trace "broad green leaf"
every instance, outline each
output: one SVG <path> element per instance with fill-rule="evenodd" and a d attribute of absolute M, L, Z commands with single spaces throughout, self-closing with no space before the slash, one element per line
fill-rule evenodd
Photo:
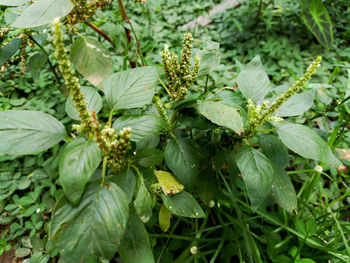
<path fill-rule="evenodd" d="M 112 67 L 112 60 L 110 55 L 106 47 L 98 41 L 94 39 L 87 37 L 79 37 L 73 44 L 71 48 L 70 58 L 75 67 L 79 73 L 83 75 L 86 79 L 96 87 L 100 87 L 104 80 L 105 80 L 111 75 Z"/>
<path fill-rule="evenodd" d="M 31 1 L 29 0 L 0 0 L 0 7 L 1 5 L 6 6 L 18 6 L 27 4 Z"/>
<path fill-rule="evenodd" d="M 164 120 L 155 115 L 147 114 L 143 115 L 126 115 L 119 118 L 114 122 L 113 129 L 120 130 L 125 127 L 130 127 L 132 132 L 131 137 L 132 141 L 138 142 L 155 134 L 157 134 L 166 128 L 166 124 Z"/>
<path fill-rule="evenodd" d="M 199 75 L 204 75 L 209 74 L 216 68 L 220 65 L 221 54 L 220 49 L 220 44 L 216 42 L 210 41 L 208 41 L 205 48 L 201 51 L 200 52 L 199 56 L 200 60 L 200 68 Z"/>
<path fill-rule="evenodd" d="M 287 174 L 283 168 L 274 166 L 275 173 L 276 173 L 272 187 L 272 191 L 275 199 L 280 206 L 288 212 L 291 213 L 297 209 L 297 198 L 295 190 L 290 178 Z"/>
<path fill-rule="evenodd" d="M 102 106 L 102 99 L 98 92 L 93 88 L 91 87 L 85 86 L 87 87 L 82 87 L 82 91 L 84 95 L 84 98 L 87 103 L 87 107 L 90 112 L 95 111 L 97 113 L 101 110 Z M 65 109 L 69 117 L 75 120 L 80 120 L 79 114 L 75 108 L 75 106 L 71 96 L 69 96 L 66 102 Z"/>
<path fill-rule="evenodd" d="M 206 217 L 204 212 L 198 203 L 191 194 L 190 194 L 184 190 L 178 194 L 171 196 L 167 196 L 163 194 L 161 196 L 162 199 L 166 208 L 172 213 L 179 216 L 194 218 L 202 218 Z"/>
<path fill-rule="evenodd" d="M 58 17 L 60 18 L 66 16 L 73 8 L 73 3 L 69 0 L 41 0 L 35 2 L 27 7 L 11 26 L 18 28 L 29 28 L 38 27 L 47 24 L 51 22 Z"/>
<path fill-rule="evenodd" d="M 313 104 L 315 96 L 315 90 L 308 90 L 310 91 L 305 91 L 302 93 L 298 93 L 294 95 L 279 108 L 276 113 L 276 116 L 283 117 L 293 116 L 297 116 L 301 115 L 306 111 L 311 108 Z"/>
<path fill-rule="evenodd" d="M 135 159 L 138 164 L 144 167 L 151 167 L 157 165 L 161 163 L 164 157 L 164 153 L 162 150 L 154 148 L 144 148 L 137 151 L 136 150 L 136 154 L 134 157 Z"/>
<path fill-rule="evenodd" d="M 279 138 L 271 134 L 264 134 L 260 136 L 259 137 L 259 141 L 262 148 L 263 152 L 269 159 L 273 161 L 273 164 L 277 164 L 283 168 L 287 166 L 289 162 L 289 155 L 287 149 Z"/>
<path fill-rule="evenodd" d="M 264 98 L 267 93 L 271 91 L 269 79 L 261 62 L 259 56 L 255 56 L 248 64 L 243 67 L 236 80 L 238 85 L 239 90 L 241 91 L 245 98 L 250 99 L 255 103 Z"/>
<path fill-rule="evenodd" d="M 127 197 L 128 203 L 130 203 L 133 197 L 135 189 L 136 182 L 135 177 L 133 173 L 130 169 L 126 169 L 117 175 L 116 182 L 116 184 L 123 190 Z"/>
<path fill-rule="evenodd" d="M 185 188 L 184 187 L 171 173 L 163 171 L 154 171 L 154 173 L 156 176 L 163 192 L 166 196 L 169 195 L 173 195 L 177 194 L 183 190 Z"/>
<path fill-rule="evenodd" d="M 154 259 L 150 245 L 147 232 L 143 224 L 140 220 L 135 213 L 131 213 L 127 228 L 123 239 L 118 249 L 119 254 L 125 263 L 155 263 Z"/>
<path fill-rule="evenodd" d="M 30 69 L 32 77 L 35 82 L 38 82 L 40 75 L 41 71 L 47 60 L 47 57 L 45 53 L 41 52 L 39 52 L 30 57 L 28 65 Z"/>
<path fill-rule="evenodd" d="M 17 52 L 20 47 L 22 40 L 23 39 L 17 38 L 4 45 L 6 46 L 0 47 L 0 68 L 6 62 Z"/>
<path fill-rule="evenodd" d="M 53 240 L 57 243 L 61 253 L 61 257 L 67 262 L 82 262 L 91 255 L 95 255 L 109 260 L 113 258 L 124 235 L 129 215 L 128 214 L 129 209 L 126 195 L 118 186 L 110 182 L 106 185 L 102 185 L 100 180 L 88 183 L 84 194 L 81 201 L 78 206 L 73 207 L 64 196 L 59 200 L 54 210 L 50 229 L 49 238 Z"/>
<path fill-rule="evenodd" d="M 305 158 L 312 159 L 324 162 L 329 164 L 340 165 L 341 163 L 333 154 L 330 148 L 326 142 L 322 138 L 318 136 L 316 132 L 309 128 L 299 124 L 285 123 L 278 126 L 278 134 L 282 141 L 288 148 L 301 156 Z"/>
<path fill-rule="evenodd" d="M 296 210 L 297 206 L 297 198 L 295 190 L 290 178 L 287 174 L 284 169 L 288 165 L 289 161 L 289 156 L 287 151 L 281 140 L 277 137 L 271 134 L 264 134 L 258 137 L 263 150 L 263 152 L 269 159 L 273 167 L 275 174 L 274 180 L 272 184 L 272 192 L 275 199 L 278 204 L 284 209 L 288 212 L 291 213 Z"/>
<path fill-rule="evenodd" d="M 197 178 L 197 181 L 195 185 L 196 191 L 196 192 L 202 203 L 207 204 L 205 205 L 210 205 L 211 202 L 216 199 L 217 198 L 215 198 L 219 188 L 218 185 L 215 174 L 212 170 L 212 167 L 209 168 L 200 172 Z"/>
<path fill-rule="evenodd" d="M 15 256 L 19 258 L 25 257 L 29 255 L 30 255 L 31 251 L 29 248 L 18 248 L 17 250 L 16 248 L 15 255 Z"/>
<path fill-rule="evenodd" d="M 236 162 L 238 167 L 240 171 L 247 190 L 248 196 L 254 209 L 257 209 L 267 196 L 271 193 L 272 185 L 274 180 L 275 174 L 271 163 L 267 157 L 263 154 L 257 150 L 250 146 L 245 146 L 240 148 L 236 156 Z"/>
<path fill-rule="evenodd" d="M 136 68 L 121 72 L 116 73 L 107 79 L 104 86 L 104 90 L 106 97 L 107 102 L 110 108 L 115 110 L 122 109 L 130 109 L 135 108 L 142 107 L 147 104 L 151 103 L 153 97 L 155 92 L 155 88 L 157 84 L 158 80 L 158 71 L 156 67 L 149 66 L 147 67 L 142 67 Z"/>
<path fill-rule="evenodd" d="M 345 97 L 346 98 L 350 96 L 350 69 L 347 69 L 347 73 L 348 77 L 346 90 Z"/>
<path fill-rule="evenodd" d="M 305 24 L 310 31 L 314 34 L 317 39 L 324 47 L 329 48 L 331 47 L 333 39 L 333 25 L 327 10 L 323 4 L 321 0 L 301 0 L 301 16 Z"/>
<path fill-rule="evenodd" d="M 48 149 L 60 142 L 65 137 L 65 129 L 61 122 L 60 122 L 50 115 L 37 111 L 23 111 L 12 110 L 8 111 L 0 112 L 0 154 L 21 155 L 34 154 Z"/>
<path fill-rule="evenodd" d="M 170 211 L 166 208 L 164 204 L 162 204 L 162 205 L 159 212 L 159 224 L 162 231 L 165 232 L 170 228 L 172 215 Z"/>
<path fill-rule="evenodd" d="M 99 165 L 102 158 L 102 154 L 100 149 L 95 141 L 87 141 L 83 138 L 79 138 L 69 143 L 67 147 L 64 149 L 60 158 L 59 167 L 59 176 L 62 187 L 67 198 L 73 205 L 77 205 L 79 202 L 84 192 L 86 185 L 93 174 Z"/>
<path fill-rule="evenodd" d="M 169 140 L 165 150 L 165 161 L 167 165 L 181 182 L 187 187 L 192 187 L 196 179 L 198 171 L 199 165 L 199 156 L 197 150 L 190 139 L 181 138 L 173 139 L 173 138 Z"/>
<path fill-rule="evenodd" d="M 152 199 L 151 195 L 146 187 L 142 177 L 139 177 L 140 180 L 138 190 L 137 190 L 134 202 L 134 206 L 137 213 L 143 223 L 146 223 L 151 218 L 152 214 Z"/>
<path fill-rule="evenodd" d="M 243 123 L 240 115 L 237 109 L 220 103 L 221 102 L 206 101 L 202 102 L 199 102 L 199 110 L 201 114 L 214 123 L 218 125 L 227 127 L 235 131 L 236 133 L 241 134 L 243 131 Z"/>

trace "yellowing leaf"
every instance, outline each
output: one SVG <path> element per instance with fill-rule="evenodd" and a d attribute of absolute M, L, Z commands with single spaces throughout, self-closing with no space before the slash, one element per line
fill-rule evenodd
<path fill-rule="evenodd" d="M 165 195 L 174 195 L 181 192 L 184 188 L 184 187 L 171 173 L 163 171 L 154 171 L 155 174 L 160 184 L 162 190 Z"/>
<path fill-rule="evenodd" d="M 166 208 L 164 204 L 162 204 L 162 205 L 159 212 L 159 224 L 162 231 L 165 232 L 170 228 L 170 220 L 172 217 L 172 213 Z"/>

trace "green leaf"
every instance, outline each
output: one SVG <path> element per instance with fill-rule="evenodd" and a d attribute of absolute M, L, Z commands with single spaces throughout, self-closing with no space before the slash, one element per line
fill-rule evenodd
<path fill-rule="evenodd" d="M 165 195 L 173 195 L 177 194 L 183 190 L 185 188 L 184 187 L 176 178 L 176 177 L 171 174 L 171 173 L 163 171 L 154 171 L 154 173 L 156 176 L 162 190 Z"/>
<path fill-rule="evenodd" d="M 150 245 L 147 233 L 143 223 L 140 220 L 135 213 L 131 213 L 127 229 L 126 230 L 124 238 L 121 243 L 118 249 L 119 254 L 125 263 L 155 263 L 154 259 Z"/>
<path fill-rule="evenodd" d="M 0 48 L 0 67 L 4 64 L 17 52 L 20 47 L 22 40 L 23 39 L 17 38 L 11 41 L 4 46 Z"/>
<path fill-rule="evenodd" d="M 277 110 L 276 115 L 280 117 L 297 116 L 301 115 L 306 111 L 311 108 L 313 104 L 315 96 L 315 90 L 308 90 L 310 91 L 305 91 L 302 93 L 298 93 L 294 95 L 288 100 Z"/>
<path fill-rule="evenodd" d="M 333 38 L 333 25 L 327 10 L 323 4 L 321 0 L 301 0 L 301 16 L 304 22 L 307 27 L 315 36 L 321 45 L 322 44 L 325 48 L 330 48 L 332 44 Z"/>
<path fill-rule="evenodd" d="M 184 190 L 178 194 L 171 196 L 167 196 L 161 193 L 161 197 L 163 201 L 166 208 L 172 213 L 179 216 L 194 218 L 203 218 L 205 217 L 205 213 L 197 202 L 193 197 L 193 196 Z"/>
<path fill-rule="evenodd" d="M 347 71 L 348 77 L 346 90 L 345 97 L 346 98 L 350 96 L 350 69 L 347 69 Z"/>
<path fill-rule="evenodd" d="M 38 27 L 47 24 L 51 22 L 58 17 L 60 18 L 66 16 L 73 8 L 73 3 L 69 0 L 42 0 L 35 2 L 27 7 L 16 20 L 11 26 L 19 28 L 29 28 Z"/>
<path fill-rule="evenodd" d="M 157 165 L 159 165 L 162 161 L 164 157 L 164 153 L 162 150 L 154 148 L 144 148 L 137 151 L 136 152 L 135 159 L 138 164 L 144 167 L 151 167 Z"/>
<path fill-rule="evenodd" d="M 274 179 L 272 190 L 274 198 L 279 205 L 288 212 L 291 213 L 297 209 L 297 198 L 295 190 L 290 178 L 287 174 L 283 168 L 274 166 L 274 168 L 276 175 Z"/>
<path fill-rule="evenodd" d="M 216 42 L 210 41 L 208 41 L 205 48 L 201 51 L 199 55 L 200 61 L 200 68 L 199 75 L 206 75 L 211 73 L 216 68 L 220 65 L 221 54 L 220 49 L 220 44 Z"/>
<path fill-rule="evenodd" d="M 155 88 L 157 84 L 158 80 L 158 71 L 156 67 L 142 67 L 136 68 L 121 72 L 116 73 L 106 80 L 104 87 L 104 90 L 106 97 L 107 102 L 110 108 L 115 110 L 122 109 L 130 109 L 135 108 L 142 107 L 147 104 L 151 103 L 153 97 L 155 92 Z"/>
<path fill-rule="evenodd" d="M 144 182 L 142 177 L 139 177 L 140 181 L 139 185 L 134 202 L 134 206 L 137 213 L 143 223 L 144 223 L 148 222 L 152 215 L 152 199 L 151 195 L 147 189 Z"/>
<path fill-rule="evenodd" d="M 243 131 L 243 123 L 240 115 L 237 109 L 220 103 L 221 102 L 205 101 L 203 102 L 199 102 L 199 110 L 201 114 L 214 123 L 220 126 L 224 126 L 229 128 L 235 131 L 236 133 L 241 134 Z"/>
<path fill-rule="evenodd" d="M 60 122 L 50 115 L 37 111 L 21 111 L 12 110 L 8 111 L 0 112 L 0 154 L 20 155 L 33 154 L 46 150 L 60 142 L 65 137 L 65 129 L 61 122 Z"/>
<path fill-rule="evenodd" d="M 163 120 L 157 116 L 149 114 L 143 115 L 126 115 L 119 118 L 114 122 L 113 129 L 120 130 L 125 127 L 130 127 L 132 132 L 131 135 L 131 140 L 137 142 L 138 142 L 160 132 L 165 129 L 167 125 L 164 120 Z"/>
<path fill-rule="evenodd" d="M 15 255 L 16 257 L 20 258 L 28 256 L 31 252 L 31 250 L 27 248 L 18 248 L 17 250 L 16 248 Z"/>
<path fill-rule="evenodd" d="M 100 149 L 98 145 L 95 141 L 87 141 L 83 138 L 79 138 L 69 143 L 67 147 L 63 151 L 60 158 L 59 167 L 59 177 L 65 194 L 68 200 L 74 205 L 78 204 L 84 192 L 85 187 L 90 178 L 93 174 L 99 165 L 102 158 L 102 154 Z"/>
<path fill-rule="evenodd" d="M 259 137 L 259 141 L 263 151 L 266 156 L 271 160 L 272 160 L 272 163 L 277 165 L 283 168 L 287 166 L 289 162 L 289 155 L 287 149 L 279 138 L 271 134 L 264 134 L 260 136 Z"/>
<path fill-rule="evenodd" d="M 346 90 L 344 99 L 348 98 L 350 95 L 350 69 L 347 69 L 347 71 L 348 77 Z M 343 104 L 345 104 L 345 108 L 348 114 L 350 114 L 349 100 L 348 100 Z"/>
<path fill-rule="evenodd" d="M 253 209 L 257 209 L 267 196 L 271 193 L 272 185 L 274 180 L 275 174 L 272 166 L 268 158 L 263 154 L 257 150 L 250 146 L 245 146 L 240 148 L 236 156 L 236 162 L 238 167 L 240 171 L 247 190 L 248 196 L 251 202 Z"/>
<path fill-rule="evenodd" d="M 24 5 L 29 3 L 29 0 L 0 0 L 0 7 L 1 5 L 6 6 L 17 6 Z"/>
<path fill-rule="evenodd" d="M 126 169 L 119 173 L 116 179 L 116 184 L 123 190 L 127 197 L 128 203 L 130 203 L 133 197 L 135 189 L 136 182 L 135 177 L 132 171 L 128 169 Z"/>
<path fill-rule="evenodd" d="M 41 71 L 47 60 L 47 57 L 45 53 L 41 52 L 39 52 L 30 57 L 28 65 L 30 69 L 32 77 L 35 82 L 38 82 L 40 75 Z"/>
<path fill-rule="evenodd" d="M 175 139 L 170 139 L 165 149 L 165 161 L 167 165 L 181 182 L 187 187 L 192 187 L 196 179 L 198 171 L 199 165 L 199 156 L 197 150 L 190 139 L 180 138 Z"/>
<path fill-rule="evenodd" d="M 87 87 L 82 87 L 82 91 L 84 95 L 84 98 L 87 103 L 87 107 L 90 112 L 94 111 L 95 109 L 96 113 L 96 114 L 101 110 L 102 106 L 102 99 L 98 92 L 93 88 L 91 87 L 85 86 Z M 66 102 L 65 109 L 70 118 L 71 118 L 75 120 L 80 120 L 80 118 L 73 101 L 71 97 L 72 96 L 69 96 Z"/>
<path fill-rule="evenodd" d="M 262 147 L 264 153 L 270 160 L 274 170 L 275 176 L 272 185 L 272 191 L 274 198 L 279 205 L 288 212 L 291 213 L 296 210 L 297 206 L 297 198 L 295 190 L 290 178 L 286 173 L 284 169 L 289 163 L 289 156 L 287 151 L 281 140 L 277 137 L 271 134 L 264 134 L 259 136 L 259 140 Z"/>
<path fill-rule="evenodd" d="M 303 157 L 308 159 L 312 159 L 324 162 L 329 164 L 340 165 L 341 163 L 333 154 L 330 148 L 326 142 L 322 138 L 318 136 L 316 132 L 309 128 L 299 124 L 285 123 L 278 126 L 278 134 L 284 144 L 291 150 Z"/>
<path fill-rule="evenodd" d="M 172 215 L 170 211 L 166 208 L 164 204 L 162 204 L 162 205 L 159 212 L 159 224 L 162 231 L 165 232 L 170 228 Z"/>
<path fill-rule="evenodd" d="M 75 67 L 79 73 L 83 75 L 87 80 L 95 86 L 103 89 L 102 83 L 111 75 L 112 69 L 112 60 L 110 55 L 106 47 L 98 41 L 94 39 L 86 37 L 80 37 L 72 44 L 70 58 Z"/>
<path fill-rule="evenodd" d="M 236 80 L 238 85 L 239 90 L 241 91 L 245 98 L 249 99 L 250 98 L 253 102 L 257 103 L 259 100 L 263 99 L 268 92 L 271 91 L 269 79 L 262 64 L 259 56 L 255 56 L 248 64 L 244 66 L 242 70 L 239 74 Z"/>
<path fill-rule="evenodd" d="M 97 181 L 89 182 L 81 201 L 77 207 L 72 206 L 65 197 L 61 198 L 54 209 L 49 236 L 49 238 L 56 242 L 61 252 L 61 257 L 67 262 L 82 262 L 91 255 L 95 255 L 109 260 L 113 258 L 124 235 L 128 219 L 128 205 L 127 198 L 123 191 L 116 185 L 110 182 L 106 185 L 101 185 L 101 181 Z"/>

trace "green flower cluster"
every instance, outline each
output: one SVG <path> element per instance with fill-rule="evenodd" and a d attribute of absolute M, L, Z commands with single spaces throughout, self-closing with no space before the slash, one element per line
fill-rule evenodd
<path fill-rule="evenodd" d="M 59 64 L 59 68 L 65 80 L 66 84 L 70 91 L 71 96 L 78 113 L 81 120 L 81 124 L 77 127 L 80 132 L 84 132 L 86 134 L 91 138 L 95 134 L 92 128 L 91 115 L 87 108 L 87 103 L 84 98 L 84 94 L 82 93 L 80 85 L 77 78 L 74 75 L 74 73 L 71 67 L 71 63 L 69 60 L 65 51 L 65 48 L 63 40 L 63 35 L 61 31 L 61 24 L 58 18 L 54 22 L 54 36 L 53 41 L 55 48 L 55 55 L 57 60 Z"/>
<path fill-rule="evenodd" d="M 159 114 L 164 121 L 166 121 L 168 127 L 170 128 L 172 126 L 167 114 L 161 101 L 159 97 L 158 96 L 154 96 L 153 99 L 153 103 L 154 101 L 157 110 Z"/>
<path fill-rule="evenodd" d="M 144 4 L 148 1 L 146 0 L 131 0 L 134 2 L 138 2 L 142 4 Z"/>
<path fill-rule="evenodd" d="M 0 31 L 0 39 L 4 38 L 9 32 L 9 28 L 5 27 L 3 28 L 1 28 Z"/>
<path fill-rule="evenodd" d="M 95 133 L 96 137 L 96 141 L 97 141 L 104 154 L 108 158 L 107 164 L 113 171 L 117 173 L 124 169 L 127 164 L 124 159 L 126 154 L 131 147 L 130 141 L 131 135 L 131 129 L 127 127 L 122 129 L 118 134 L 116 130 L 108 126 L 108 125 L 101 130 L 101 126 L 97 118 L 95 111 L 92 114 L 93 126 Z"/>
<path fill-rule="evenodd" d="M 295 84 L 286 91 L 279 97 L 267 108 L 269 102 L 265 102 L 261 105 L 258 105 L 256 108 L 251 100 L 248 101 L 248 116 L 249 126 L 247 134 L 250 135 L 255 132 L 257 128 L 258 128 L 262 125 L 267 121 L 274 121 L 279 122 L 283 119 L 272 116 L 281 106 L 285 102 L 297 93 L 301 92 L 304 86 L 307 82 L 312 76 L 320 65 L 322 57 L 318 57 L 308 68 L 304 76 L 299 79 Z"/>
<path fill-rule="evenodd" d="M 26 72 L 26 68 L 27 64 L 26 63 L 26 56 L 27 58 L 26 50 L 25 50 L 27 45 L 28 37 L 26 35 L 22 35 L 22 40 L 20 48 L 20 57 L 21 61 L 20 66 L 21 64 L 21 70 L 23 74 Z"/>
<path fill-rule="evenodd" d="M 196 55 L 194 67 L 191 72 L 191 64 L 190 60 L 192 55 L 192 47 L 193 39 L 191 33 L 186 33 L 184 36 L 182 53 L 180 63 L 179 65 L 178 58 L 174 52 L 170 53 L 167 45 L 164 46 L 164 50 L 159 54 L 161 55 L 164 68 L 164 72 L 171 95 L 171 99 L 177 101 L 183 99 L 186 94 L 188 89 L 192 86 L 198 74 L 200 66 L 199 63 L 199 59 Z"/>
<path fill-rule="evenodd" d="M 85 0 L 71 0 L 74 6 L 73 11 L 69 14 L 68 18 L 70 23 L 73 24 L 80 22 L 83 22 L 92 17 L 98 8 L 102 8 L 109 3 L 109 0 L 95 0 L 91 1 Z"/>

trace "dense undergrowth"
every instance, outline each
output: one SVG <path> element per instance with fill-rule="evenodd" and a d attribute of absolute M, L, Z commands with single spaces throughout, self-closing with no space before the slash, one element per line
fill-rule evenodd
<path fill-rule="evenodd" d="M 107 35 L 108 40 L 91 28 L 91 24 L 78 23 L 73 27 L 62 27 L 65 47 L 73 53 L 72 45 L 81 48 L 75 41 L 82 35 L 102 44 L 110 56 L 111 63 L 106 66 L 114 73 L 149 64 L 161 70 L 163 45 L 168 43 L 170 52 L 180 55 L 184 33 L 191 32 L 193 39 L 193 54 L 200 57 L 200 71 L 193 84 L 189 85 L 185 99 L 179 96 L 180 102 L 171 102 L 163 86 L 169 87 L 169 78 L 160 73 L 161 84 L 155 84 L 155 105 L 139 103 L 141 107 L 114 110 L 113 128 L 120 130 L 127 125 L 139 125 L 147 119 L 138 118 L 136 124 L 129 120 L 127 116 L 154 116 L 170 123 L 153 122 L 155 132 L 148 131 L 148 139 L 142 133 L 137 141 L 131 136 L 130 154 L 125 157 L 125 165 L 131 170 L 115 173 L 115 166 L 106 172 L 106 178 L 120 186 L 131 200 L 129 227 L 137 228 L 127 245 L 121 246 L 111 262 L 141 262 L 174 262 L 349 262 L 350 210 L 349 168 L 350 162 L 349 104 L 350 88 L 350 14 L 348 1 L 323 1 L 333 23 L 333 41 L 328 49 L 323 47 L 302 21 L 299 1 L 244 1 L 238 6 L 215 15 L 209 25 L 188 30 L 183 26 L 222 1 L 148 0 L 146 4 L 125 1 L 127 14 L 133 27 L 124 20 L 116 1 L 100 10 L 87 20 L 95 25 Z M 56 221 L 51 222 L 55 204 L 65 193 L 71 203 L 77 201 L 72 187 L 70 197 L 59 174 L 60 160 L 68 145 L 63 141 L 48 150 L 28 155 L 0 154 L 0 260 L 23 260 L 30 263 L 57 262 L 71 262 L 64 256 L 59 228 L 65 218 L 59 215 Z M 52 115 L 67 128 L 65 142 L 83 140 L 83 136 L 72 129 L 72 125 L 78 124 L 79 118 L 72 101 L 66 103 L 70 87 L 66 87 L 54 50 L 52 26 L 45 26 L 36 30 L 11 29 L 9 33 L 0 36 L 0 61 L 2 65 L 0 76 L 0 111 L 17 110 L 40 111 Z M 314 149 L 292 149 L 298 139 L 296 135 L 288 145 L 273 118 L 258 128 L 250 129 L 255 108 L 251 106 L 243 88 L 242 75 L 251 66 L 263 76 L 254 84 L 264 90 L 265 70 L 269 78 L 267 100 L 273 101 L 297 81 L 318 56 L 323 56 L 321 65 L 313 77 L 287 106 L 280 108 L 281 126 L 301 124 L 311 129 L 336 156 L 331 153 L 324 158 Z M 286 170 L 279 184 L 283 190 L 264 190 L 263 179 L 252 191 L 266 191 L 266 196 L 257 195 L 257 201 L 248 185 L 240 162 L 244 147 L 249 147 L 254 159 L 262 153 Z M 182 184 L 177 181 L 166 182 L 174 198 L 184 187 L 202 207 L 191 209 L 201 214 L 196 218 L 171 210 L 171 197 L 165 196 L 162 182 L 154 174 L 154 170 L 173 172 Z M 71 54 L 83 91 L 95 95 L 93 108 L 98 113 L 101 124 L 111 124 L 110 104 L 118 104 L 107 95 L 102 99 L 92 74 L 80 69 Z M 242 116 L 242 127 L 235 126 L 240 119 L 231 111 L 236 122 L 229 124 L 213 113 L 212 103 L 219 103 L 221 107 L 234 107 Z M 6 59 L 5 44 L 19 36 L 29 38 L 25 52 L 16 51 L 13 57 Z M 177 142 L 187 158 L 198 165 L 195 171 L 184 161 L 186 168 L 176 166 L 176 154 L 169 155 L 169 147 Z M 0 27 L 5 28 L 15 20 L 14 11 L 1 6 Z M 97 253 L 84 262 L 110 262 Z M 105 165 L 90 178 L 104 177 Z M 91 182 L 85 191 L 90 193 L 86 200 L 94 193 Z M 257 171 L 271 169 L 257 162 Z M 97 75 L 109 70 L 96 67 Z M 334 156 L 341 160 L 342 164 L 331 160 Z M 261 96 L 253 103 L 263 103 Z M 72 232 L 65 240 L 74 239 Z M 109 152 L 108 159 L 115 158 Z M 195 64 L 194 55 L 190 62 Z"/>

